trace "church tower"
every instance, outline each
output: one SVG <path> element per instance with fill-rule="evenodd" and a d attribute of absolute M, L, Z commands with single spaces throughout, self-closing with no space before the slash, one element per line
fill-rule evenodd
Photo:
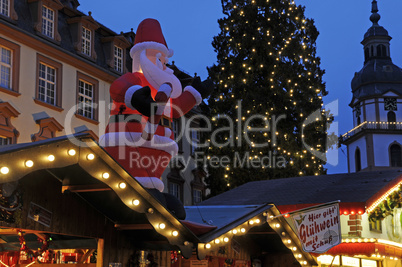
<path fill-rule="evenodd" d="M 355 73 L 351 83 L 353 97 L 350 106 L 353 110 L 353 129 L 341 136 L 341 142 L 347 146 L 348 160 L 348 172 L 355 172 L 369 170 L 376 170 L 402 167 L 402 72 L 401 68 L 393 64 L 390 53 L 390 42 L 391 38 L 386 29 L 378 24 L 381 17 L 378 13 L 377 1 L 373 0 L 370 19 L 372 25 L 365 34 L 362 42 L 364 54 L 364 66 L 360 71 Z"/>

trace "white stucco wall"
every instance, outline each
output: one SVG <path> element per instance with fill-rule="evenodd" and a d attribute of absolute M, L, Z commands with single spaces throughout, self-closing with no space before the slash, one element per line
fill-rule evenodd
<path fill-rule="evenodd" d="M 20 63 L 19 90 L 20 96 L 14 96 L 0 92 L 0 99 L 4 102 L 8 102 L 21 113 L 17 118 L 13 118 L 11 122 L 16 129 L 20 132 L 18 143 L 31 142 L 31 135 L 39 132 L 39 126 L 33 118 L 33 114 L 44 112 L 50 117 L 54 118 L 65 128 L 62 132 L 58 132 L 57 136 L 74 133 L 74 128 L 85 125 L 89 129 L 99 136 L 103 134 L 107 120 L 109 116 L 109 111 L 108 107 L 110 103 L 109 89 L 110 83 L 103 81 L 97 77 L 94 77 L 85 72 L 85 69 L 79 69 L 53 58 L 45 54 L 40 54 L 55 61 L 62 64 L 62 107 L 64 110 L 60 112 L 37 104 L 34 102 L 36 86 L 37 64 L 37 51 L 23 44 L 14 41 L 0 34 L 3 38 L 20 45 Z M 76 89 L 77 71 L 87 75 L 98 81 L 99 105 L 98 121 L 101 122 L 97 125 L 78 118 L 74 116 L 77 96 Z"/>
<path fill-rule="evenodd" d="M 350 164 L 350 172 L 354 172 L 356 171 L 355 164 L 355 153 L 357 146 L 360 150 L 361 158 L 361 167 L 362 169 L 367 168 L 367 158 L 366 141 L 365 137 L 362 137 L 357 140 L 349 145 L 348 150 L 348 157 Z"/>
<path fill-rule="evenodd" d="M 375 166 L 378 167 L 386 166 L 390 166 L 389 155 L 389 148 L 390 144 L 394 142 L 399 142 L 397 143 L 402 144 L 402 135 L 391 134 L 387 135 L 383 134 L 382 135 L 378 134 L 374 134 L 373 137 L 374 158 Z"/>

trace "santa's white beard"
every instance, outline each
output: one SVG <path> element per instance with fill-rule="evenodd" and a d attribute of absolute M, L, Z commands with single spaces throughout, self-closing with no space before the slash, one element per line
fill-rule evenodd
<path fill-rule="evenodd" d="M 171 98 L 175 98 L 179 96 L 182 92 L 182 87 L 180 82 L 178 78 L 173 74 L 173 70 L 168 68 L 163 70 L 157 66 L 148 59 L 146 55 L 146 49 L 140 53 L 140 66 L 144 75 L 147 80 L 154 88 L 158 90 L 161 85 L 167 83 L 172 85 L 172 89 Z"/>

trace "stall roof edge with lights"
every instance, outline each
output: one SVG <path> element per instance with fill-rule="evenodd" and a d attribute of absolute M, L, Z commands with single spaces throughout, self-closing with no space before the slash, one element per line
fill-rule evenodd
<path fill-rule="evenodd" d="M 283 217 L 287 217 L 288 213 L 321 204 L 339 200 L 341 219 L 342 243 L 321 255 L 345 257 L 360 257 L 370 264 L 376 264 L 375 261 L 397 260 L 402 257 L 402 228 L 400 220 L 402 216 L 402 172 L 398 169 L 388 170 L 364 171 L 364 172 L 288 178 L 250 182 L 222 194 L 206 200 L 200 204 L 204 206 L 227 205 L 257 205 L 265 203 L 273 203 L 280 211 Z M 240 194 L 243 198 L 237 198 Z"/>
<path fill-rule="evenodd" d="M 180 250 L 183 256 L 191 257 L 194 245 L 200 242 L 197 236 L 183 224 L 155 198 L 110 157 L 88 134 L 76 134 L 30 143 L 5 146 L 0 148 L 0 183 L 6 185 L 22 181 L 25 187 L 24 193 L 37 186 L 34 182 L 41 183 L 50 191 L 50 183 L 56 189 L 48 194 L 55 195 L 66 195 L 76 194 L 87 203 L 113 222 L 116 231 L 138 231 L 142 233 L 138 239 L 143 247 L 152 249 L 159 248 L 166 250 Z M 0 222 L 1 227 L 27 230 L 40 227 L 42 233 L 47 231 L 57 234 L 58 230 L 54 227 L 55 222 L 50 219 L 48 227 L 39 226 L 28 220 L 22 226 L 19 219 L 8 222 Z M 59 212 L 58 207 L 63 203 L 53 203 L 61 200 L 41 199 L 40 195 L 24 199 L 24 205 L 33 205 L 44 206 L 42 210 L 48 210 L 54 219 Z M 81 214 L 81 219 L 85 222 L 85 215 Z M 49 192 L 43 191 L 42 196 Z M 159 243 L 163 245 L 154 245 Z"/>

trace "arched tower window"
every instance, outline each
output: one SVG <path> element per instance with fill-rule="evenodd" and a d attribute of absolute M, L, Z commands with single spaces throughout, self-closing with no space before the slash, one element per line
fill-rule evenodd
<path fill-rule="evenodd" d="M 402 167 L 402 150 L 400 145 L 398 144 L 392 144 L 390 147 L 390 166 L 393 167 Z"/>
<path fill-rule="evenodd" d="M 370 56 L 369 52 L 369 48 L 367 46 L 364 50 L 364 54 L 365 60 L 366 62 L 368 60 Z"/>
<path fill-rule="evenodd" d="M 360 149 L 358 148 L 356 148 L 355 153 L 355 168 L 356 172 L 357 172 L 361 170 L 361 156 Z"/>
<path fill-rule="evenodd" d="M 387 114 L 387 120 L 389 124 L 389 129 L 395 129 L 396 127 L 396 116 L 395 112 L 391 111 L 390 110 Z"/>
<path fill-rule="evenodd" d="M 374 48 L 372 44 L 370 48 L 371 48 L 371 51 L 370 56 L 373 56 L 374 54 Z"/>
<path fill-rule="evenodd" d="M 386 49 L 385 45 L 381 44 L 376 47 L 377 57 L 385 57 L 387 56 Z"/>

